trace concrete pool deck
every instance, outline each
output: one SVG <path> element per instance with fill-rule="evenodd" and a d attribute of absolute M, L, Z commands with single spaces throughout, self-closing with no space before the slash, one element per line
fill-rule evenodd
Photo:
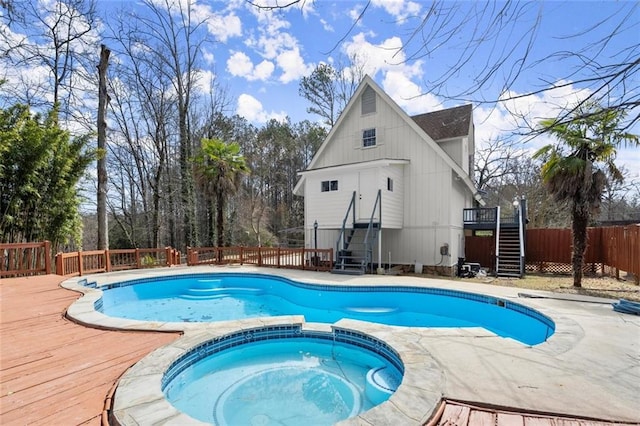
<path fill-rule="evenodd" d="M 402 285 L 443 288 L 485 294 L 511 300 L 539 311 L 556 321 L 556 332 L 547 342 L 533 346 L 527 346 L 513 340 L 499 337 L 481 328 L 437 329 L 394 327 L 343 319 L 336 326 L 362 331 L 385 341 L 400 353 L 406 369 L 404 381 L 389 401 L 341 424 L 358 425 L 374 425 L 421 424 L 429 420 L 442 397 L 522 409 L 623 422 L 640 422 L 640 317 L 613 312 L 610 304 L 614 300 L 561 300 L 553 298 L 524 298 L 518 296 L 522 289 L 456 281 L 393 276 L 343 276 L 303 271 L 242 267 L 214 267 L 202 266 L 129 271 L 81 277 L 99 286 L 124 280 L 163 275 L 226 272 L 251 272 L 277 275 L 308 283 L 363 285 Z M 303 323 L 302 317 L 279 317 L 205 324 L 187 323 L 149 323 L 108 317 L 94 310 L 93 305 L 101 293 L 78 284 L 80 277 L 63 282 L 63 287 L 87 293 L 69 308 L 67 313 L 78 322 L 107 328 L 184 331 L 183 336 L 146 357 L 123 376 L 116 391 L 112 414 L 123 424 L 149 424 L 155 421 L 167 421 L 174 424 L 198 423 L 175 410 L 161 395 L 159 380 L 167 365 L 195 344 L 230 332 L 273 324 Z M 329 329 L 329 325 L 305 324 L 302 326 Z M 558 296 L 537 291 L 538 295 Z"/>

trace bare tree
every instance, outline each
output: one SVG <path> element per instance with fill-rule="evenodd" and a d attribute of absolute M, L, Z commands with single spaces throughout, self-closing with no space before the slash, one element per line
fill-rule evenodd
<path fill-rule="evenodd" d="M 99 81 L 99 88 L 98 92 L 99 98 L 98 104 L 97 125 L 98 132 L 97 137 L 97 142 L 99 155 L 97 165 L 98 184 L 97 193 L 97 208 L 98 230 L 98 249 L 104 250 L 109 248 L 107 211 L 106 210 L 107 188 L 106 137 L 107 124 L 106 121 L 106 112 L 109 99 L 107 88 L 106 76 L 109 58 L 110 54 L 110 50 L 103 44 L 101 47 L 100 59 L 98 67 Z"/>
<path fill-rule="evenodd" d="M 81 114 L 76 114 L 84 104 L 83 93 L 96 84 L 87 83 L 94 79 L 92 61 L 95 51 L 97 16 L 94 0 L 60 0 L 53 2 L 46 2 L 26 0 L 15 0 L 2 6 L 9 9 L 11 13 L 0 17 L 6 20 L 9 29 L 14 28 L 17 32 L 4 34 L 7 43 L 4 51 L 0 51 L 0 59 L 11 67 L 14 71 L 9 77 L 12 81 L 10 94 L 13 98 L 36 107 L 43 106 L 59 105 L 61 117 L 67 119 L 71 116 L 78 118 Z M 43 80 L 33 79 L 33 72 L 26 73 L 21 71 L 44 68 L 50 77 Z M 92 122 L 88 127 L 93 128 Z"/>
<path fill-rule="evenodd" d="M 174 101 L 177 135 L 180 193 L 179 191 L 178 220 L 181 225 L 181 246 L 192 246 L 198 244 L 198 231 L 195 213 L 195 197 L 193 171 L 191 162 L 194 152 L 193 130 L 191 120 L 191 110 L 194 100 L 194 89 L 198 76 L 197 64 L 202 44 L 206 40 L 199 35 L 202 22 L 193 20 L 192 9 L 188 3 L 170 0 L 153 1 L 145 0 L 142 3 L 147 12 L 142 14 L 131 14 L 126 18 L 130 27 L 127 31 L 132 39 L 130 46 L 131 51 L 144 47 L 145 62 L 153 64 L 153 71 L 163 77 L 163 81 L 171 81 Z M 164 126 L 171 126 L 168 122 Z"/>
<path fill-rule="evenodd" d="M 503 141 L 495 138 L 490 140 L 484 147 L 476 151 L 475 173 L 476 185 L 479 190 L 486 192 L 491 191 L 505 184 L 506 178 L 514 173 L 515 160 L 523 156 L 524 153 L 520 150 L 513 141 Z"/>

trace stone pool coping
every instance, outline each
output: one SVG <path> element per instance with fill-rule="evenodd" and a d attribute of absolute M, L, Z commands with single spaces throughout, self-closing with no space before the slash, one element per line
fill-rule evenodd
<path fill-rule="evenodd" d="M 151 353 L 124 374 L 117 388 L 113 406 L 113 415 L 120 424 L 146 424 L 158 422 L 200 424 L 179 411 L 165 400 L 160 387 L 162 374 L 173 361 L 194 345 L 228 333 L 269 325 L 302 324 L 305 329 L 330 330 L 330 325 L 305 323 L 302 316 L 287 316 L 212 323 L 175 323 L 149 322 L 112 318 L 95 311 L 94 304 L 102 292 L 82 285 L 82 280 L 95 281 L 98 287 L 115 282 L 157 276 L 206 273 L 243 272 L 282 276 L 300 282 L 334 285 L 402 285 L 443 288 L 501 297 L 535 309 L 553 319 L 556 325 L 555 333 L 544 343 L 532 347 L 498 336 L 482 328 L 413 328 L 390 326 L 345 319 L 334 325 L 371 335 L 386 342 L 399 353 L 405 366 L 405 375 L 401 385 L 388 401 L 340 424 L 349 425 L 422 424 L 432 416 L 441 398 L 447 397 L 521 408 L 626 421 L 640 421 L 634 407 L 640 400 L 636 383 L 640 382 L 639 351 L 633 336 L 640 337 L 640 319 L 612 312 L 610 305 L 605 311 L 603 305 L 548 299 L 517 298 L 519 289 L 454 281 L 392 276 L 373 276 L 349 277 L 314 272 L 231 266 L 221 267 L 202 266 L 198 267 L 178 267 L 120 272 L 68 279 L 62 286 L 85 294 L 67 310 L 67 315 L 79 323 L 111 329 L 182 331 L 184 335 L 172 343 Z M 602 348 L 593 353 L 599 342 L 595 335 L 615 341 L 613 366 L 607 366 L 597 355 L 608 351 Z M 594 329 L 593 324 L 603 317 L 608 321 L 603 330 Z M 628 377 L 615 377 L 619 371 L 625 371 Z M 585 389 L 594 394 L 590 397 L 585 394 Z"/>

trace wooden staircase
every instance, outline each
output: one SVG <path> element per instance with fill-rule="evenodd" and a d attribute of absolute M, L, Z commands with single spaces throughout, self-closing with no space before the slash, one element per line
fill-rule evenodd
<path fill-rule="evenodd" d="M 510 277 L 521 278 L 523 274 L 521 262 L 521 248 L 520 233 L 518 227 L 503 227 L 500 228 L 498 246 L 499 248 L 497 258 L 496 275 L 500 277 Z"/>

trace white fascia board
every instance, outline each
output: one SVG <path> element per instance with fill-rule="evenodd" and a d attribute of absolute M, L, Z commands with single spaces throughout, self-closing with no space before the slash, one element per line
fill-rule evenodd
<path fill-rule="evenodd" d="M 369 168 L 375 168 L 386 167 L 392 165 L 405 165 L 410 163 L 410 160 L 402 159 L 378 159 L 374 160 L 355 163 L 337 165 L 314 169 L 309 169 L 304 171 L 298 172 L 299 179 L 293 190 L 294 194 L 300 196 L 304 196 L 304 184 L 307 176 L 314 175 L 327 175 L 331 176 L 337 172 L 354 171 Z"/>
<path fill-rule="evenodd" d="M 368 168 L 375 168 L 386 167 L 392 165 L 402 165 L 409 164 L 411 160 L 401 159 L 376 159 L 378 160 L 365 161 L 361 162 L 337 165 L 314 169 L 309 169 L 297 174 L 303 177 L 310 175 L 319 175 L 352 170 L 358 170 Z"/>

